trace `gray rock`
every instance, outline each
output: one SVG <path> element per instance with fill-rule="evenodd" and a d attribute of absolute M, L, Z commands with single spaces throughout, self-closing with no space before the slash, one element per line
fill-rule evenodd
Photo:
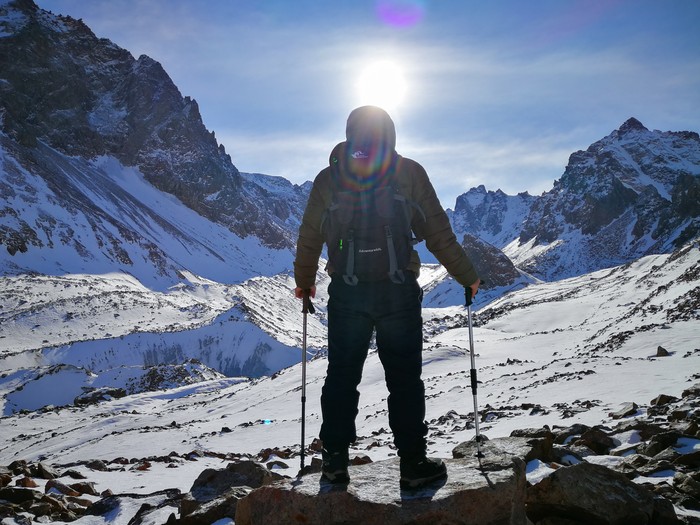
<path fill-rule="evenodd" d="M 349 469 L 351 480 L 347 486 L 334 486 L 321 483 L 318 475 L 311 475 L 292 480 L 287 480 L 257 489 L 239 501 L 235 521 L 237 525 L 250 525 L 280 523 L 388 525 L 409 523 L 439 525 L 458 524 L 526 525 L 524 501 L 526 488 L 525 463 L 520 459 L 503 454 L 497 457 L 486 455 L 489 460 L 482 470 L 478 459 L 474 457 L 447 460 L 448 478 L 427 488 L 414 491 L 402 491 L 399 486 L 399 459 L 375 462 L 369 465 L 353 466 Z"/>
<path fill-rule="evenodd" d="M 592 450 L 597 454 L 608 454 L 611 449 L 615 447 L 615 441 L 605 432 L 598 428 L 591 428 L 583 433 L 580 438 L 574 442 L 574 446 L 585 446 Z"/>
<path fill-rule="evenodd" d="M 624 404 L 618 411 L 609 413 L 609 416 L 615 419 L 621 419 L 632 416 L 636 414 L 639 408 L 637 404 L 633 402 Z"/>
<path fill-rule="evenodd" d="M 496 458 L 497 463 L 506 462 L 509 457 L 516 456 L 524 459 L 525 463 L 537 458 L 547 462 L 553 460 L 553 436 L 551 433 L 538 437 L 514 437 L 496 438 L 481 444 L 485 457 L 484 459 L 487 464 Z M 454 459 L 463 458 L 475 457 L 477 452 L 475 441 L 469 441 L 461 444 L 455 447 L 452 452 Z"/>
<path fill-rule="evenodd" d="M 527 490 L 527 514 L 529 519 L 536 523 L 547 517 L 559 517 L 578 520 L 582 523 L 593 523 L 603 525 L 621 525 L 628 524 L 643 525 L 651 523 L 654 515 L 654 498 L 652 494 L 620 474 L 600 465 L 583 463 L 561 468 Z"/>

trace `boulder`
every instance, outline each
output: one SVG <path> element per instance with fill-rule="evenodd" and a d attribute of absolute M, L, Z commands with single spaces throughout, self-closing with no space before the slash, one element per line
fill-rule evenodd
<path fill-rule="evenodd" d="M 206 469 L 198 476 L 188 494 L 186 494 L 181 503 L 181 514 L 183 523 L 209 523 L 227 517 L 234 517 L 236 510 L 237 501 L 251 490 L 284 478 L 283 476 L 268 470 L 263 464 L 252 461 L 244 461 L 239 463 L 229 463 L 225 469 Z"/>
<path fill-rule="evenodd" d="M 592 428 L 585 431 L 574 443 L 574 445 L 587 447 L 592 450 L 597 454 L 608 454 L 611 449 L 615 447 L 615 441 L 605 432 L 598 428 Z"/>
<path fill-rule="evenodd" d="M 526 462 L 536 459 L 547 462 L 553 461 L 553 446 L 554 436 L 551 432 L 533 437 L 528 436 L 525 430 L 515 432 L 510 437 L 496 438 L 482 443 L 482 449 L 487 452 L 484 457 L 489 458 L 497 457 L 499 462 L 505 462 L 510 457 L 516 456 L 521 458 Z M 454 458 L 474 457 L 476 453 L 476 443 L 472 440 L 456 446 L 452 452 Z"/>
<path fill-rule="evenodd" d="M 525 525 L 525 492 L 526 488 L 525 465 L 522 459 L 504 454 L 487 454 L 488 464 L 471 455 L 460 459 L 446 459 L 448 478 L 423 489 L 408 491 L 399 487 L 400 470 L 398 458 L 349 467 L 351 482 L 347 485 L 337 486 L 321 483 L 317 474 L 280 482 L 254 490 L 238 502 L 235 520 L 236 525 L 255 525 L 275 523 L 388 525 L 406 523 L 439 525 L 458 524 Z"/>
<path fill-rule="evenodd" d="M 546 518 L 563 518 L 584 523 L 607 525 L 623 525 L 628 524 L 643 525 L 653 523 L 655 505 L 653 495 L 624 476 L 605 467 L 584 462 L 576 465 L 560 468 L 527 490 L 527 517 L 537 525 Z"/>
<path fill-rule="evenodd" d="M 633 402 L 629 402 L 624 404 L 620 409 L 614 412 L 609 413 L 609 417 L 613 419 L 621 419 L 625 418 L 630 417 L 636 414 L 639 408 L 637 404 Z"/>

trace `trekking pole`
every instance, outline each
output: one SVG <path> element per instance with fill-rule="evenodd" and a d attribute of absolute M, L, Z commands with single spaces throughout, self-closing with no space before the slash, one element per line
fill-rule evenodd
<path fill-rule="evenodd" d="M 302 382 L 301 405 L 301 446 L 300 469 L 299 475 L 302 475 L 304 469 L 305 449 L 305 415 L 306 393 L 306 373 L 307 351 L 307 314 L 316 312 L 310 300 L 310 290 L 304 290 L 302 299 L 303 303 L 302 311 L 303 315 L 302 355 Z"/>
<path fill-rule="evenodd" d="M 481 451 L 481 437 L 479 427 L 479 419 L 477 397 L 477 372 L 475 362 L 475 358 L 473 332 L 471 307 L 472 303 L 472 291 L 470 287 L 465 287 L 465 298 L 467 310 L 471 367 L 470 373 L 472 394 L 473 398 L 474 410 L 475 438 L 477 446 L 477 457 L 480 458 L 484 457 Z"/>

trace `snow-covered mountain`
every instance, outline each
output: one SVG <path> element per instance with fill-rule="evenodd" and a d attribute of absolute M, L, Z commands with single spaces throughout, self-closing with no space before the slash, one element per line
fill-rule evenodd
<path fill-rule="evenodd" d="M 5 260 L 19 270 L 58 271 L 54 268 L 42 268 L 39 259 L 53 259 L 58 264 L 79 258 L 96 271 L 109 268 L 153 278 L 166 276 L 170 281 L 186 260 L 194 259 L 195 273 L 229 282 L 254 274 L 273 274 L 290 263 L 296 228 L 309 190 L 272 177 L 241 175 L 202 120 L 195 100 L 182 96 L 160 64 L 145 55 L 138 59 L 106 39 L 98 39 L 82 22 L 41 10 L 30 0 L 15 0 L 0 4 L 0 160 L 4 174 L 1 182 L 0 241 L 12 256 L 23 253 L 27 256 Z M 177 221 L 178 214 L 176 203 L 190 209 L 189 215 Z M 187 227 L 196 214 L 201 229 Z M 199 269 L 212 266 L 210 276 Z M 62 271 L 81 271 L 68 265 Z"/>
<path fill-rule="evenodd" d="M 520 269 L 545 280 L 574 276 L 631 261 L 648 254 L 667 253 L 700 235 L 700 135 L 690 131 L 672 132 L 650 131 L 632 117 L 608 136 L 592 144 L 587 150 L 573 153 L 563 174 L 551 190 L 537 197 L 524 194 L 509 196 L 500 191 L 488 191 L 482 186 L 473 189 L 458 198 L 451 218 L 457 233 L 471 233 L 502 249 Z"/>

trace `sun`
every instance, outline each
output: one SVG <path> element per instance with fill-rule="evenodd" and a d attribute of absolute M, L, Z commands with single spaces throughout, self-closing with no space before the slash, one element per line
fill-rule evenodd
<path fill-rule="evenodd" d="M 401 67 L 395 62 L 388 60 L 382 60 L 367 65 L 358 78 L 358 91 L 361 105 L 376 105 L 388 111 L 395 109 L 403 102 L 407 89 L 406 81 Z"/>

